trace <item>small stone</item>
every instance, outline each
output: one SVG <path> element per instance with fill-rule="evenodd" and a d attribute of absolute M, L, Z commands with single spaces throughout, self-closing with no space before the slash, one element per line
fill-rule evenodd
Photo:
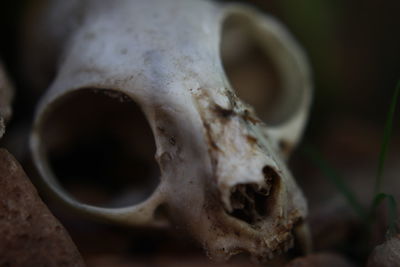
<path fill-rule="evenodd" d="M 369 257 L 367 267 L 393 267 L 400 266 L 400 234 L 399 234 L 389 239 L 384 243 L 376 247 L 375 248 Z"/>
<path fill-rule="evenodd" d="M 60 267 L 69 266 L 85 266 L 81 257 L 76 247 L 67 232 L 57 219 L 53 216 L 47 207 L 41 200 L 36 190 L 27 177 L 22 168 L 12 155 L 3 149 L 0 149 L 0 267 L 6 266 L 19 267 L 31 266 L 50 267 L 56 266 Z"/>

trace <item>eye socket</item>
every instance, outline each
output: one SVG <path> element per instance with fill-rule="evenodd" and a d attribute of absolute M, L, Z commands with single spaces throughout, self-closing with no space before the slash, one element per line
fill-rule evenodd
<path fill-rule="evenodd" d="M 264 33 L 259 26 L 251 19 L 241 14 L 235 14 L 228 15 L 223 24 L 220 51 L 224 69 L 228 80 L 238 96 L 246 103 L 251 105 L 256 111 L 259 117 L 271 125 L 276 125 L 285 120 L 289 116 L 292 111 L 294 101 L 287 98 L 287 88 L 285 88 L 281 71 L 278 66 L 276 60 L 276 56 L 269 50 L 268 45 L 273 46 L 273 37 L 269 38 L 268 33 Z"/>
<path fill-rule="evenodd" d="M 58 100 L 43 123 L 41 129 L 41 134 L 47 159 L 51 168 L 64 190 L 82 203 L 105 207 L 120 207 L 133 205 L 142 202 L 153 193 L 159 182 L 160 171 L 154 157 L 156 148 L 153 135 L 147 120 L 138 105 L 126 95 L 112 90 L 98 90 L 84 89 L 69 94 Z"/>

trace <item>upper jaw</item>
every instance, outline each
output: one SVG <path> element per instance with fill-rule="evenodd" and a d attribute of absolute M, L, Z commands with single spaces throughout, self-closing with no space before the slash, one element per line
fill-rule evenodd
<path fill-rule="evenodd" d="M 196 229 L 200 234 L 200 240 L 210 257 L 215 260 L 226 260 L 235 254 L 246 253 L 253 259 L 258 262 L 264 262 L 284 253 L 293 247 L 295 237 L 296 229 L 300 223 L 304 220 L 305 216 L 293 208 L 286 216 L 272 216 L 263 218 L 261 221 L 251 224 L 234 217 L 223 210 L 210 214 L 209 210 L 205 211 L 205 214 L 209 214 L 209 220 L 204 223 L 205 227 Z M 289 207 L 281 206 L 282 210 L 289 210 Z"/>
<path fill-rule="evenodd" d="M 231 256 L 243 252 L 247 252 L 254 258 L 262 261 L 267 260 L 286 251 L 293 246 L 295 228 L 298 223 L 305 220 L 306 214 L 305 201 L 293 178 L 285 166 L 279 153 L 272 144 L 274 140 L 270 140 L 263 134 L 265 125 L 259 120 L 253 112 L 233 96 L 230 100 L 215 99 L 206 91 L 199 95 L 195 95 L 195 102 L 203 124 L 204 139 L 211 168 L 209 183 L 214 192 L 205 194 L 203 227 L 194 229 L 195 234 L 204 246 L 211 258 L 225 260 Z M 223 102 L 231 104 L 229 105 L 221 106 Z"/>

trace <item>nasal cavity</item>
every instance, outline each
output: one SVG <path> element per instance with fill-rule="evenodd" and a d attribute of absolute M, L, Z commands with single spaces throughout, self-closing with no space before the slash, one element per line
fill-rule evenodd
<path fill-rule="evenodd" d="M 43 141 L 48 163 L 61 185 L 72 197 L 84 203 L 104 207 L 121 207 L 140 203 L 151 195 L 158 185 L 160 172 L 154 157 L 156 149 L 154 139 L 149 123 L 138 105 L 129 96 L 113 90 L 106 90 L 83 89 L 68 94 L 59 99 L 47 113 L 47 117 L 43 122 L 40 133 L 40 137 Z"/>
<path fill-rule="evenodd" d="M 255 224 L 271 214 L 275 206 L 279 191 L 280 183 L 280 179 L 278 174 L 272 167 L 266 166 L 262 170 L 262 174 L 264 178 L 264 183 L 260 185 L 252 183 L 246 184 L 239 184 L 232 188 L 230 200 L 232 208 L 230 215 L 250 224 Z"/>

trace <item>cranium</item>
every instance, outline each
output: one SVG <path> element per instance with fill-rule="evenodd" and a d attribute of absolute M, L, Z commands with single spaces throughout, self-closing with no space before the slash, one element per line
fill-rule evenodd
<path fill-rule="evenodd" d="M 281 144 L 294 146 L 300 138 L 307 115 L 311 97 L 310 72 L 305 56 L 294 40 L 276 20 L 247 6 L 238 4 L 220 4 L 203 0 L 116 0 L 56 1 L 50 2 L 43 17 L 45 27 L 40 31 L 41 39 L 54 45 L 58 64 L 55 78 L 39 105 L 31 139 L 31 145 L 34 161 L 49 191 L 57 198 L 78 212 L 111 222 L 134 226 L 161 226 L 168 222 L 178 225 L 203 245 L 212 259 L 224 259 L 241 252 L 247 252 L 257 259 L 271 258 L 292 246 L 294 229 L 303 222 L 307 214 L 306 201 L 284 162 L 286 155 Z M 141 156 L 146 157 L 139 144 L 147 138 L 154 138 L 156 149 L 155 157 L 161 173 L 159 185 L 147 199 L 132 206 L 119 208 L 105 208 L 83 203 L 70 195 L 59 182 L 49 160 L 49 154 L 54 149 L 64 150 L 63 144 L 81 134 L 90 136 L 101 130 L 101 124 L 112 124 L 108 115 L 112 110 L 101 111 L 91 110 L 87 113 L 79 111 L 81 106 L 91 107 L 93 100 L 100 92 L 136 103 L 143 112 L 152 132 L 138 141 L 124 133 L 123 142 L 134 143 Z M 228 20 L 245 30 L 272 60 L 282 82 L 281 103 L 275 118 L 280 118 L 274 125 L 262 121 L 263 114 L 257 114 L 253 108 L 239 99 L 226 76 L 221 56 L 221 38 L 224 26 Z M 154 215 L 161 205 L 168 213 L 168 221 Z M 133 118 L 128 127 L 133 127 L 134 131 L 142 131 Z M 232 47 L 231 57 L 239 54 L 239 48 Z M 131 179 L 140 180 L 139 174 L 131 173 Z M 87 130 L 95 124 L 96 131 Z M 89 119 L 85 123 L 79 124 L 83 118 Z M 234 45 L 239 39 L 226 45 Z"/>

